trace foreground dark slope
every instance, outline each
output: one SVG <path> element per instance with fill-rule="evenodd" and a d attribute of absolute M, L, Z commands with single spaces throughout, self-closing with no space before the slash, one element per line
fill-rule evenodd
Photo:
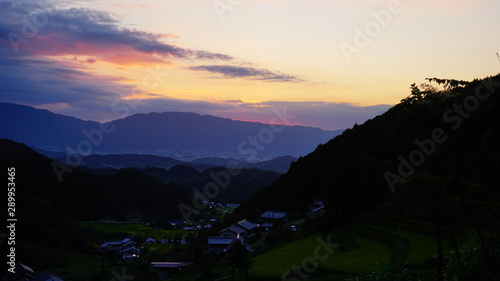
<path fill-rule="evenodd" d="M 242 205 L 237 211 L 237 215 L 251 217 L 255 215 L 255 210 L 271 208 L 287 210 L 298 215 L 303 214 L 312 200 L 320 199 L 325 201 L 330 218 L 337 217 L 336 212 L 341 208 L 343 216 L 353 215 L 371 207 L 380 201 L 394 196 L 384 174 L 388 171 L 399 177 L 398 168 L 401 162 L 400 156 L 408 161 L 411 151 L 421 150 L 415 142 L 432 138 L 433 131 L 442 132 L 439 139 L 443 142 L 435 145 L 435 152 L 429 144 L 430 153 L 421 161 L 416 158 L 415 172 L 407 177 L 404 183 L 395 183 L 394 177 L 389 179 L 395 190 L 402 190 L 416 182 L 434 178 L 441 184 L 453 187 L 448 192 L 458 191 L 454 186 L 464 184 L 486 187 L 475 192 L 470 190 L 466 191 L 466 196 L 485 198 L 492 201 L 498 194 L 493 187 L 500 184 L 499 170 L 500 164 L 500 90 L 499 75 L 492 78 L 474 81 L 463 87 L 449 85 L 450 90 L 445 92 L 429 93 L 414 91 L 412 95 L 385 113 L 345 132 L 291 165 L 290 170 L 272 185 L 259 191 L 254 197 Z M 479 93 L 479 98 L 473 96 Z"/>
<path fill-rule="evenodd" d="M 216 197 L 212 198 L 213 201 L 223 203 L 241 203 L 249 198 L 259 189 L 272 183 L 278 179 L 281 174 L 271 171 L 267 171 L 256 169 L 241 169 L 240 173 L 231 177 L 225 188 L 221 188 L 219 193 Z M 157 168 L 146 168 L 142 169 L 132 168 L 139 172 L 148 175 L 165 184 L 176 184 L 183 187 L 189 192 L 193 192 L 193 190 L 202 190 L 206 185 L 214 182 L 213 176 L 219 173 L 224 173 L 227 169 L 223 167 L 213 167 L 200 171 L 190 166 L 184 165 L 176 165 L 169 169 Z M 119 170 L 109 168 L 105 169 L 91 169 L 84 167 L 79 168 L 93 174 L 102 175 L 115 175 Z"/>
<path fill-rule="evenodd" d="M 16 167 L 16 197 L 21 209 L 29 208 L 29 206 L 23 206 L 26 198 L 34 198 L 46 201 L 50 204 L 65 211 L 72 219 L 81 220 L 114 219 L 128 219 L 132 218 L 153 220 L 158 219 L 176 219 L 181 217 L 178 208 L 178 204 L 189 202 L 192 198 L 188 191 L 181 187 L 174 184 L 163 184 L 153 178 L 132 169 L 124 169 L 113 175 L 107 176 L 94 175 L 75 168 L 70 172 L 63 172 L 62 181 L 59 181 L 53 168 L 55 161 L 38 154 L 26 145 L 5 139 L 0 139 L 0 166 L 5 170 L 9 167 Z M 61 165 L 56 170 L 61 171 Z"/>

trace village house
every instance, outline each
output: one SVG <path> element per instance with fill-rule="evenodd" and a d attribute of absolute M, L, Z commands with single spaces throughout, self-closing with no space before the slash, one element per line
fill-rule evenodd
<path fill-rule="evenodd" d="M 128 248 L 137 246 L 136 242 L 135 242 L 128 238 L 126 238 L 120 241 L 109 241 L 104 243 L 100 245 L 100 251 L 105 253 L 108 252 L 118 252 L 122 250 Z"/>
<path fill-rule="evenodd" d="M 252 238 L 254 235 L 255 237 L 257 225 L 245 219 L 229 227 L 224 229 L 219 232 L 219 236 L 232 237 L 236 237 L 240 236 L 246 238 Z"/>
<path fill-rule="evenodd" d="M 228 252 L 235 243 L 240 243 L 244 246 L 247 251 L 252 252 L 253 250 L 248 244 L 243 237 L 237 236 L 239 237 L 219 236 L 210 236 L 208 239 L 208 250 L 203 253 L 207 254 L 211 254 L 215 255 Z"/>
<path fill-rule="evenodd" d="M 151 271 L 153 271 L 157 276 L 157 280 L 166 280 L 174 275 L 184 268 L 188 267 L 189 265 L 188 263 L 184 262 L 151 262 Z"/>
<path fill-rule="evenodd" d="M 220 231 L 219 234 L 220 236 L 231 237 L 244 236 L 245 234 L 246 229 L 243 228 L 237 225 L 233 225 Z"/>
<path fill-rule="evenodd" d="M 222 252 L 226 252 L 234 242 L 235 240 L 236 242 L 236 237 L 226 236 L 210 236 L 208 239 L 208 251 L 205 253 L 212 254 L 218 254 Z"/>
<path fill-rule="evenodd" d="M 100 245 L 100 251 L 107 256 L 114 259 L 118 262 L 123 263 L 130 263 L 138 259 L 141 254 L 141 250 L 137 247 L 137 243 L 132 240 L 128 238 L 126 238 L 120 241 L 109 241 L 104 243 Z"/>
<path fill-rule="evenodd" d="M 130 247 L 129 247 L 122 250 L 118 253 L 121 262 L 126 263 L 130 263 L 134 261 L 139 258 L 141 254 L 141 250 L 134 246 Z"/>
<path fill-rule="evenodd" d="M 144 244 L 155 244 L 158 242 L 153 238 L 149 238 L 145 240 Z"/>
<path fill-rule="evenodd" d="M 306 214 L 311 215 L 322 213 L 324 212 L 325 206 L 323 202 L 324 201 L 316 200 L 309 206 L 309 212 Z"/>
<path fill-rule="evenodd" d="M 306 214 L 311 215 L 317 214 L 324 213 L 325 206 L 323 205 L 324 206 L 320 206 L 310 210 L 310 211 Z"/>
<path fill-rule="evenodd" d="M 287 219 L 288 213 L 286 212 L 281 211 L 267 210 L 259 216 L 258 220 L 260 228 L 268 228 L 266 229 L 272 228 L 276 225 L 287 221 Z"/>

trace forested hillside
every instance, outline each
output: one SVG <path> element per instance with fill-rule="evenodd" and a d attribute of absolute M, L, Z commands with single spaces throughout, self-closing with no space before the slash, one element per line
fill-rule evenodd
<path fill-rule="evenodd" d="M 341 251 L 320 265 L 320 269 L 315 276 L 336 276 L 342 280 L 355 273 L 363 273 L 353 280 L 411 280 L 400 278 L 411 276 L 417 280 L 447 280 L 446 275 L 458 280 L 498 280 L 500 259 L 498 246 L 500 181 L 500 75 L 470 82 L 435 78 L 428 80 L 442 86 L 440 90 L 429 84 L 411 86 L 411 94 L 387 112 L 349 130 L 292 164 L 290 170 L 275 183 L 261 190 L 236 210 L 237 217 L 256 217 L 256 210 L 269 209 L 289 211 L 291 220 L 312 237 L 330 230 Z M 293 266 L 277 258 L 283 251 L 296 250 L 297 260 L 308 256 L 301 244 L 308 243 L 306 238 L 255 258 L 251 271 L 254 276 L 279 276 Z M 325 202 L 325 214 L 307 218 L 306 213 L 315 199 Z M 379 244 L 393 250 L 384 255 L 376 248 Z M 355 241 L 354 247 L 342 249 L 342 245 L 348 245 Z M 356 250 L 367 253 L 355 255 Z M 386 264 L 386 269 L 381 269 L 381 264 Z M 286 228 L 277 233 L 285 234 Z"/>
<path fill-rule="evenodd" d="M 323 145 L 319 145 L 315 151 L 293 163 L 289 171 L 274 184 L 262 190 L 238 211 L 246 214 L 257 207 L 269 206 L 294 212 L 304 212 L 309 203 L 316 198 L 324 200 L 331 212 L 341 206 L 354 212 L 372 207 L 383 198 L 405 188 L 418 181 L 437 180 L 451 192 L 458 192 L 458 186 L 473 184 L 481 187 L 481 191 L 468 193 L 467 196 L 479 196 L 487 200 L 493 199 L 487 193 L 497 194 L 488 188 L 499 182 L 500 148 L 500 75 L 459 85 L 448 82 L 442 82 L 446 90 L 420 89 L 413 84 L 410 96 L 384 114 L 347 130 L 341 135 Z"/>

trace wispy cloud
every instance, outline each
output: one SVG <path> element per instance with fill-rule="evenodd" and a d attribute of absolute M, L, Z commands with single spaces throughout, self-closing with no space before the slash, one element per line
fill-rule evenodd
<path fill-rule="evenodd" d="M 229 60 L 233 59 L 230 55 L 215 53 L 203 50 L 193 50 L 177 46 L 172 43 L 160 41 L 167 36 L 123 27 L 121 22 L 112 15 L 106 12 L 86 8 L 54 9 L 48 12 L 27 4 L 21 5 L 14 2 L 5 1 L 1 4 L 0 33 L 0 40 L 3 44 L 8 43 L 7 35 L 12 32 L 21 34 L 23 29 L 23 16 L 30 15 L 35 19 L 46 19 L 47 23 L 36 30 L 36 36 L 28 43 L 21 46 L 25 55 L 89 55 L 96 56 L 100 59 L 118 63 L 129 62 L 131 57 L 135 58 L 138 62 L 142 60 L 160 62 L 171 59 L 222 60 Z M 128 60 L 117 54 L 126 54 L 130 59 Z"/>
<path fill-rule="evenodd" d="M 71 63 L 54 63 L 53 60 L 21 57 L 19 58 L 4 58 L 0 59 L 0 84 L 1 100 L 5 102 L 9 102 L 33 105 L 54 104 L 62 103 L 70 104 L 74 107 L 89 108 L 95 107 L 101 109 L 106 105 L 110 105 L 113 101 L 130 94 L 139 92 L 134 87 L 120 84 L 121 79 L 119 78 L 100 76 L 89 73 L 83 65 L 78 69 Z"/>
<path fill-rule="evenodd" d="M 295 76 L 278 72 L 274 72 L 270 70 L 250 67 L 237 66 L 225 65 L 202 65 L 200 66 L 195 66 L 189 67 L 190 70 L 201 71 L 217 74 L 219 75 L 214 78 L 243 78 L 253 80 L 259 80 L 273 82 L 303 82 L 305 81 Z"/>

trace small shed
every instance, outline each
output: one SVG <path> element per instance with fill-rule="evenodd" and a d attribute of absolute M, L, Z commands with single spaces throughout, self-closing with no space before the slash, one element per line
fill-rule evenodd
<path fill-rule="evenodd" d="M 210 236 L 208 239 L 208 249 L 207 253 L 212 254 L 219 254 L 219 253 L 227 251 L 230 247 L 236 240 L 237 239 L 236 237 L 222 236 Z"/>
<path fill-rule="evenodd" d="M 158 242 L 153 238 L 147 238 L 144 243 L 147 244 L 155 244 Z"/>

